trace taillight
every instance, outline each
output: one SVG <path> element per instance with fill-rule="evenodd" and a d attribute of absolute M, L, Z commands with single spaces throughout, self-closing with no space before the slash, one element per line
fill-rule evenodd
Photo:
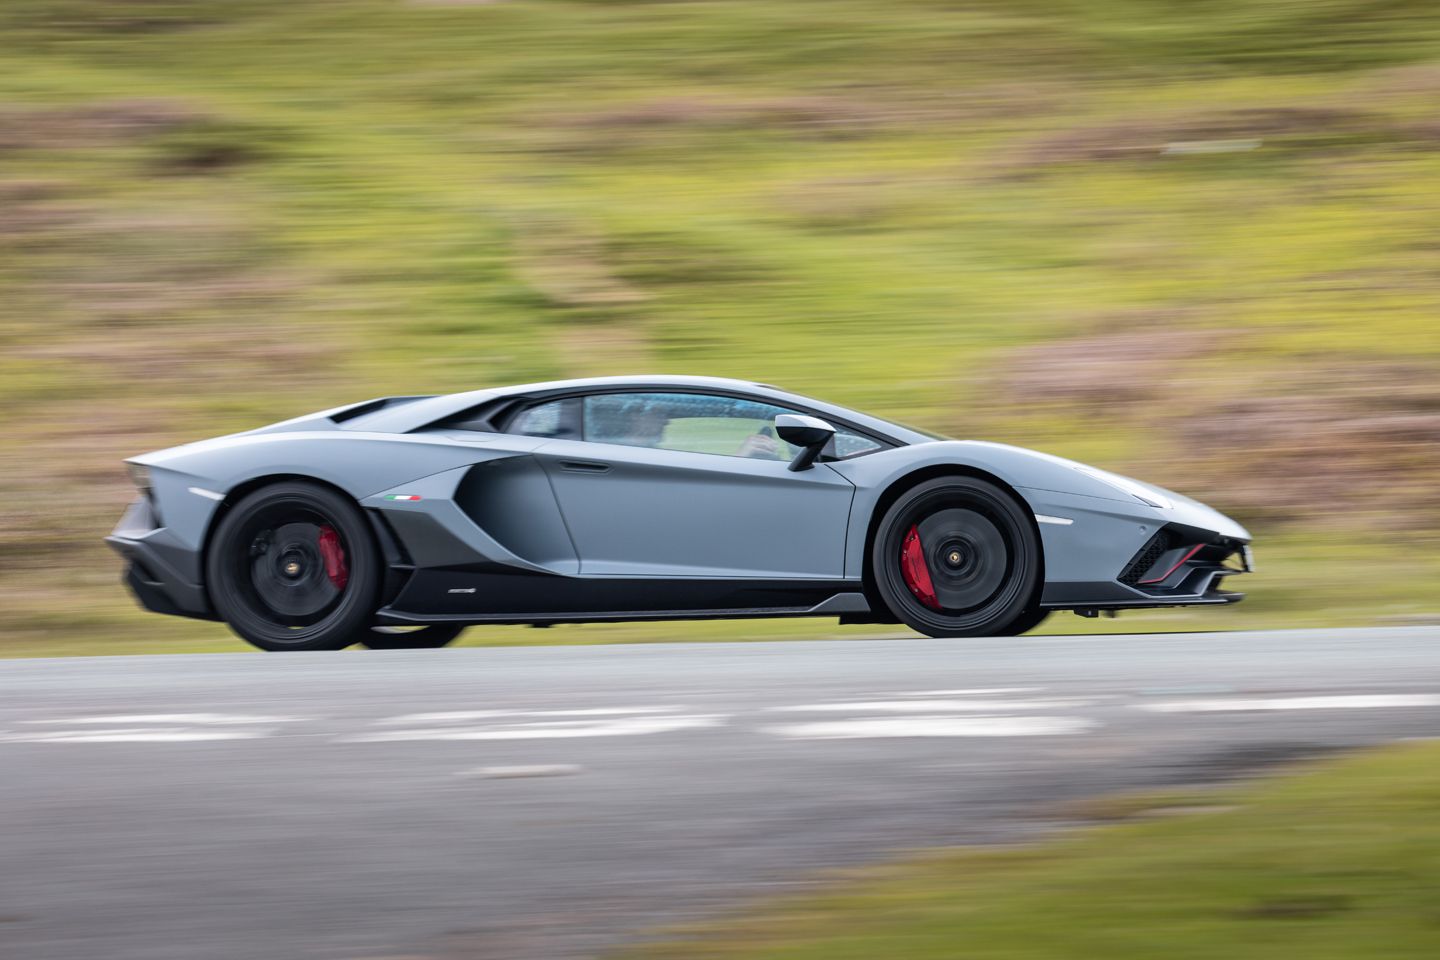
<path fill-rule="evenodd" d="M 153 490 L 149 470 L 143 465 L 135 463 L 126 463 L 130 479 L 141 493 L 153 502 Z"/>
<path fill-rule="evenodd" d="M 159 506 L 155 494 L 148 468 L 140 464 L 132 463 L 126 464 L 132 482 L 144 499 L 149 507 L 153 522 L 158 525 L 161 523 Z"/>

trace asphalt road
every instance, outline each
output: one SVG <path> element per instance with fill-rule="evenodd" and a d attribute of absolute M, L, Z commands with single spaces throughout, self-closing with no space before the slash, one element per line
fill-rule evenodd
<path fill-rule="evenodd" d="M 800 887 L 826 868 L 884 857 L 921 845 L 1023 841 L 1063 823 L 1069 800 L 1118 789 L 1211 781 L 1327 750 L 1440 733 L 1440 629 L 1408 629 L 941 641 L 925 640 L 482 649 L 420 652 L 100 658 L 0 662 L 0 958 L 15 960 L 546 960 L 589 957 L 654 928 Z"/>

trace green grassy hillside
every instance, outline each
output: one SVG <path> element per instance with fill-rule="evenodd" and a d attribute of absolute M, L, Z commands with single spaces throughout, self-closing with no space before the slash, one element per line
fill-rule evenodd
<path fill-rule="evenodd" d="M 951 433 L 1032 445 L 1173 485 L 1239 516 L 1262 537 L 1251 601 L 1232 611 L 1158 614 L 1118 623 L 1146 628 L 1357 622 L 1440 610 L 1416 585 L 1440 575 L 1440 113 L 1440 8 L 1420 0 L 1103 0 L 586 2 L 399 0 L 7 0 L 0 12 L 0 391 L 7 417 L 0 439 L 0 653 L 226 647 L 223 630 L 140 615 L 115 584 L 118 565 L 98 544 L 129 496 L 120 457 L 377 394 L 443 391 L 556 376 L 659 370 L 754 377 Z M 477 632 L 476 641 L 647 638 L 674 631 L 646 626 Z M 793 635 L 796 625 L 707 626 L 706 636 Z"/>

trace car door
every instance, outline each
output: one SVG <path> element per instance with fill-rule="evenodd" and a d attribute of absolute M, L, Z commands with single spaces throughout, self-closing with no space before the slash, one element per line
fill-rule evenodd
<path fill-rule="evenodd" d="M 548 475 L 578 555 L 581 576 L 838 579 L 844 576 L 844 547 L 854 485 L 824 464 L 799 472 L 788 470 L 789 448 L 766 433 L 775 413 L 788 411 L 766 403 L 716 395 L 632 392 L 585 397 L 582 439 L 556 438 L 534 451 Z M 666 420 L 657 430 L 656 416 Z"/>

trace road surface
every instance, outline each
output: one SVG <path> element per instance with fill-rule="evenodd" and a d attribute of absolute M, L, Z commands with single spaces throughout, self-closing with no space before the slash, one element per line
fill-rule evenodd
<path fill-rule="evenodd" d="M 550 960 L 590 957 L 665 925 L 799 888 L 830 867 L 865 862 L 921 846 L 1024 841 L 1063 823 L 1067 802 L 1106 791 L 1212 781 L 1335 749 L 1440 733 L 1440 628 L 1014 639 L 612 646 L 70 659 L 0 662 L 0 958 L 15 960 Z"/>

